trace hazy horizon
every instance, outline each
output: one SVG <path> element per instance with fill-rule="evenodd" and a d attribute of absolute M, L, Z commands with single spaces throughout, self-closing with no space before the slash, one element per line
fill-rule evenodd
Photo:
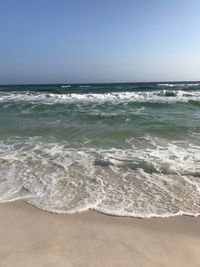
<path fill-rule="evenodd" d="M 200 7 L 200 1 L 194 0 L 189 2 L 184 0 L 171 1 L 140 1 L 120 0 L 98 1 L 84 0 L 69 1 L 59 0 L 27 1 L 1 0 L 0 5 L 0 30 L 1 34 L 0 53 L 0 85 L 25 84 L 99 83 L 118 83 L 196 81 L 200 81 L 200 50 L 200 37 L 199 33 L 200 23 L 199 11 Z"/>
<path fill-rule="evenodd" d="M 171 83 L 200 83 L 200 80 L 176 80 L 172 81 L 173 80 L 169 81 L 142 81 L 129 82 L 131 81 L 125 82 L 91 82 L 92 83 L 88 82 L 70 82 L 72 83 L 66 82 L 48 83 L 39 83 L 35 82 L 31 83 L 14 83 L 0 84 L 0 86 L 7 86 L 30 85 L 77 85 L 75 84 L 79 85 L 86 84 L 84 85 L 90 84 L 88 85 L 97 84 L 139 84 L 146 83 L 148 84 L 153 83 L 157 84 L 156 83 L 166 84 Z"/>

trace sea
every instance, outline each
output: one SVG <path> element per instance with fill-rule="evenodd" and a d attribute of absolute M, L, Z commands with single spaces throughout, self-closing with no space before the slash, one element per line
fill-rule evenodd
<path fill-rule="evenodd" d="M 109 215 L 145 218 L 154 217 L 166 217 L 180 215 L 198 216 L 200 212 L 200 82 L 159 82 L 153 83 L 83 84 L 12 85 L 0 86 L 0 203 L 22 200 L 40 209 L 55 213 L 67 214 L 92 210 Z"/>

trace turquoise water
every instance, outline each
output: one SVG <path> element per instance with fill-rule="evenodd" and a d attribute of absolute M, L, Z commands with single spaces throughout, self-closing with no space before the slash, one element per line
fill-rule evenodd
<path fill-rule="evenodd" d="M 67 84 L 57 85 L 36 85 L 0 86 L 0 201 L 5 202 L 23 199 L 39 208 L 49 211 L 60 213 L 71 213 L 91 209 L 108 214 L 123 216 L 142 217 L 161 217 L 172 216 L 180 214 L 199 215 L 200 211 L 200 89 L 200 83 L 183 82 L 178 83 L 98 84 L 71 85 Z"/>

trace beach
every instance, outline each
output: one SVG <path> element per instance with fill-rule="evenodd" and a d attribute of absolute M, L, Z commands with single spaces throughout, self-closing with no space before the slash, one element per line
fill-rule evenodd
<path fill-rule="evenodd" d="M 189 82 L 185 83 L 173 82 L 169 83 L 81 84 L 65 84 L 0 86 L 0 219 L 0 267 L 154 267 L 181 267 L 200 266 L 200 204 L 200 172 L 199 168 L 200 156 L 200 130 L 199 126 L 200 110 L 200 83 Z"/>
<path fill-rule="evenodd" d="M 21 201 L 17 201 L 0 205 L 0 266 L 5 267 L 27 267 L 76 266 L 87 267 L 101 266 L 108 267 L 115 266 L 132 267 L 137 266 L 160 267 L 168 266 L 173 267 L 196 266 L 200 266 L 200 217 L 180 216 L 163 219 L 159 218 L 143 219 L 120 217 L 109 216 L 90 211 L 68 215 L 61 215 L 45 212 Z"/>
<path fill-rule="evenodd" d="M 48 1 L 0 1 L 0 26 L 1 32 L 0 61 L 0 267 L 200 267 L 200 54 L 199 50 L 200 44 L 199 30 L 200 26 L 200 1 L 80 1 Z"/>

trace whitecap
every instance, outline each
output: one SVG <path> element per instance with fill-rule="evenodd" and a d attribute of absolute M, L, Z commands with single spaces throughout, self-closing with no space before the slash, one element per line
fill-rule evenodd
<path fill-rule="evenodd" d="M 0 102 L 20 102 L 25 101 L 23 102 L 42 103 L 50 104 L 59 103 L 79 103 L 77 102 L 86 103 L 109 103 L 109 102 L 113 104 L 135 102 L 153 102 L 157 103 L 170 102 L 186 102 L 192 100 L 196 101 L 200 101 L 200 91 L 193 91 L 179 90 L 175 91 L 167 90 L 160 90 L 162 91 L 140 92 L 123 92 L 101 93 L 92 93 L 82 94 L 76 93 L 66 94 L 44 93 L 21 92 L 3 93 L 1 95 Z M 168 96 L 173 96 L 171 98 Z"/>
<path fill-rule="evenodd" d="M 62 85 L 61 88 L 70 88 L 72 86 L 70 85 Z"/>

